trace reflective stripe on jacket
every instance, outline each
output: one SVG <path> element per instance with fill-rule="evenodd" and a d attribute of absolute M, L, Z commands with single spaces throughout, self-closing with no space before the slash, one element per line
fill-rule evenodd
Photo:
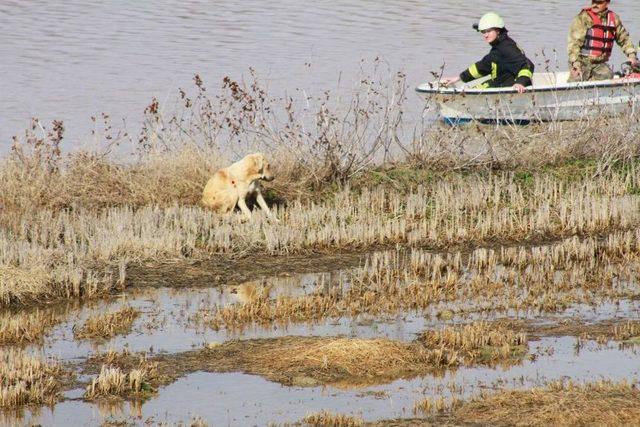
<path fill-rule="evenodd" d="M 483 84 L 482 87 L 509 87 L 516 83 L 529 87 L 532 83 L 534 65 L 525 55 L 515 42 L 509 37 L 505 31 L 501 33 L 495 41 L 491 43 L 491 51 L 481 60 L 473 64 L 466 70 L 461 73 L 460 77 L 463 82 L 467 82 L 487 75 L 491 75 L 491 79 Z"/>
<path fill-rule="evenodd" d="M 581 50 L 581 55 L 592 57 L 599 57 L 603 55 L 608 58 L 611 54 L 614 43 L 616 39 L 616 16 L 614 12 L 609 10 L 606 16 L 606 23 L 604 23 L 599 15 L 592 11 L 590 7 L 583 9 L 590 17 L 593 22 L 592 26 L 587 31 L 584 43 Z"/>

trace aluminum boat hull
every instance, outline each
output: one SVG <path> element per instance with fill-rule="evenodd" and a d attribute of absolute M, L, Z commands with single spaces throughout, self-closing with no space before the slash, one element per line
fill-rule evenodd
<path fill-rule="evenodd" d="M 486 122 L 497 122 L 524 123 L 536 121 L 577 120 L 584 118 L 604 115 L 611 116 L 634 113 L 640 101 L 640 77 L 625 77 L 602 81 L 567 83 L 568 71 L 558 73 L 535 73 L 532 86 L 524 93 L 520 94 L 510 87 L 482 89 L 475 87 L 474 83 L 452 87 L 439 87 L 437 83 L 424 83 L 415 90 L 427 99 L 435 101 L 438 106 L 441 117 L 449 123 L 458 123 L 470 121 Z"/>

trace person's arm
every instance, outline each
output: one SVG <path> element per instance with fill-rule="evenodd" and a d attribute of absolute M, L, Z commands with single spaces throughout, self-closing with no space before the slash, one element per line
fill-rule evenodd
<path fill-rule="evenodd" d="M 637 51 L 629 34 L 619 18 L 616 14 L 616 41 L 623 51 L 626 56 L 627 56 L 634 66 L 638 66 Z"/>
<path fill-rule="evenodd" d="M 525 63 L 519 71 L 516 78 L 515 83 L 526 87 L 532 85 L 532 81 L 534 69 L 534 65 L 529 59 L 525 57 Z"/>
<path fill-rule="evenodd" d="M 580 65 L 580 56 L 581 50 L 584 44 L 588 27 L 585 23 L 583 17 L 586 13 L 582 12 L 573 19 L 569 31 L 567 45 L 567 49 L 569 64 L 574 68 Z M 590 19 L 587 14 L 587 19 Z"/>
<path fill-rule="evenodd" d="M 460 79 L 464 82 L 468 82 L 480 78 L 492 73 L 492 63 L 494 63 L 492 54 L 487 54 L 484 58 L 477 62 L 473 64 L 467 69 L 460 74 Z"/>

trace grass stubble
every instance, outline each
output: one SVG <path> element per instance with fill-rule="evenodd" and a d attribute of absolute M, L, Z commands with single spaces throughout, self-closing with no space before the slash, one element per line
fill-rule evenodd
<path fill-rule="evenodd" d="M 492 394 L 486 394 L 455 405 L 451 418 L 456 423 L 464 423 L 471 419 L 480 424 L 499 425 L 534 426 L 553 425 L 569 426 L 578 425 L 637 425 L 640 421 L 640 391 L 635 383 L 624 381 L 617 382 L 600 380 L 582 384 L 569 381 L 552 383 L 544 387 L 538 387 L 527 390 L 507 390 Z"/>
<path fill-rule="evenodd" d="M 640 230 L 631 230 L 602 236 L 580 238 L 573 237 L 552 244 L 524 246 L 500 246 L 476 249 L 469 252 L 440 253 L 419 249 L 378 252 L 368 257 L 361 267 L 343 272 L 338 283 L 329 287 L 319 287 L 311 293 L 300 296 L 270 295 L 266 293 L 247 301 L 223 305 L 216 305 L 201 309 L 197 317 L 215 329 L 241 330 L 250 325 L 285 325 L 297 322 L 312 322 L 366 314 L 376 316 L 411 311 L 450 313 L 450 316 L 475 313 L 534 312 L 559 312 L 572 305 L 579 304 L 597 305 L 607 301 L 635 298 L 639 292 L 636 278 L 640 270 Z"/>
<path fill-rule="evenodd" d="M 111 349 L 103 353 L 90 357 L 88 363 L 92 366 L 100 366 L 99 373 L 86 386 L 84 396 L 85 400 L 116 400 L 127 399 L 133 401 L 145 400 L 156 393 L 161 380 L 158 373 L 158 364 L 147 357 L 145 353 L 133 354 L 125 349 L 119 352 Z"/>
<path fill-rule="evenodd" d="M 76 339 L 95 339 L 106 340 L 118 335 L 126 334 L 131 328 L 136 318 L 141 314 L 139 310 L 127 305 L 126 305 L 114 311 L 98 314 L 88 318 L 80 328 L 74 329 L 74 335 Z"/>
<path fill-rule="evenodd" d="M 364 426 L 364 422 L 360 417 L 348 416 L 350 415 L 337 414 L 326 411 L 321 411 L 319 412 L 309 414 L 303 417 L 301 421 L 303 425 L 313 426 L 348 427 L 360 427 Z"/>
<path fill-rule="evenodd" d="M 27 311 L 19 312 L 10 311 L 0 314 L 0 346 L 15 345 L 22 345 L 40 342 L 49 329 L 60 321 L 62 316 L 53 313 L 49 311 L 36 310 L 34 311 Z"/>
<path fill-rule="evenodd" d="M 0 349 L 0 410 L 16 409 L 28 405 L 53 405 L 60 399 L 62 387 L 65 379 L 69 374 L 55 361 L 43 360 L 18 349 Z"/>

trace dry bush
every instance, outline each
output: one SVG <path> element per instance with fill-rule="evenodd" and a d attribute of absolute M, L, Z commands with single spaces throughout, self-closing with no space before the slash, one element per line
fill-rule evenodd
<path fill-rule="evenodd" d="M 61 380 L 64 374 L 62 368 L 56 363 L 43 361 L 20 350 L 0 350 L 0 409 L 16 408 L 25 405 L 55 404 L 59 400 L 62 385 Z"/>
<path fill-rule="evenodd" d="M 140 311 L 130 306 L 126 306 L 116 311 L 97 315 L 87 319 L 80 329 L 74 329 L 74 336 L 78 339 L 108 339 L 117 335 L 126 334 L 130 329 L 135 319 L 140 315 Z"/>
<path fill-rule="evenodd" d="M 546 387 L 527 390 L 502 391 L 495 394 L 481 396 L 463 404 L 453 412 L 453 421 L 459 423 L 474 422 L 474 423 L 504 426 L 508 425 L 523 426 L 551 426 L 599 425 L 603 426 L 618 425 L 637 425 L 640 421 L 640 391 L 634 383 L 601 381 L 583 384 L 567 383 L 556 383 Z"/>
<path fill-rule="evenodd" d="M 317 413 L 313 413 L 305 416 L 301 421 L 304 425 L 334 427 L 359 427 L 364 426 L 364 422 L 361 418 L 340 414 L 336 414 L 326 411 L 322 411 Z"/>

